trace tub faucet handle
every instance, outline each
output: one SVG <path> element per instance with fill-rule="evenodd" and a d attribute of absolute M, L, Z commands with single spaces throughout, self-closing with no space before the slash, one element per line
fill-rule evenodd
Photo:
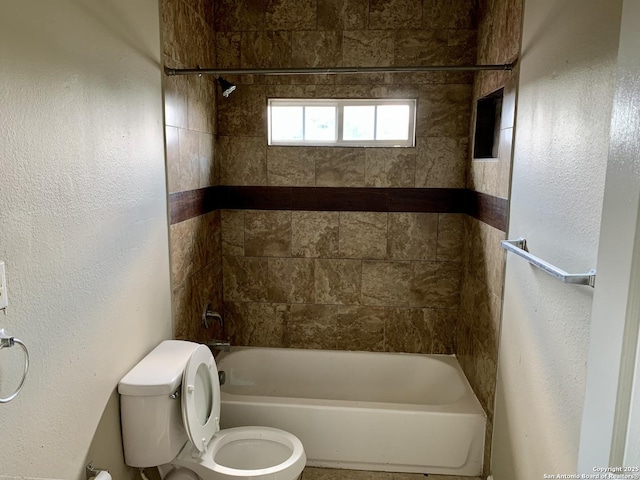
<path fill-rule="evenodd" d="M 210 309 L 211 305 L 210 303 L 207 303 L 204 308 L 202 316 L 202 321 L 205 328 L 208 329 L 209 327 L 209 320 L 210 318 L 218 320 L 224 334 L 224 321 L 221 315 L 217 312 Z"/>

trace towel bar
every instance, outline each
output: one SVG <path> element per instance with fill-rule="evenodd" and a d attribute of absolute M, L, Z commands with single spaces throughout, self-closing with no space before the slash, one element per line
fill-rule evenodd
<path fill-rule="evenodd" d="M 507 240 L 501 241 L 501 247 L 525 259 L 531 264 L 567 284 L 585 285 L 595 288 L 596 269 L 592 269 L 588 273 L 576 274 L 570 274 L 530 253 L 527 249 L 526 239 L 520 238 L 516 240 Z"/>
<path fill-rule="evenodd" d="M 4 329 L 0 329 L 0 349 L 5 348 L 12 347 L 15 345 L 19 345 L 24 350 L 25 360 L 22 378 L 16 390 L 10 395 L 4 398 L 0 398 L 0 404 L 7 403 L 15 399 L 22 389 L 29 369 L 29 353 L 25 344 L 17 338 L 6 334 Z"/>

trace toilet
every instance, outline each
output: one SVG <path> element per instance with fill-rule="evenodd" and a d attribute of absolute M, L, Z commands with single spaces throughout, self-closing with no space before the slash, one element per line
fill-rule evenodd
<path fill-rule="evenodd" d="M 269 427 L 242 427 L 220 430 L 220 386 L 214 357 L 207 346 L 187 341 L 168 340 L 161 343 L 136 365 L 120 382 L 118 388 L 121 401 L 122 431 L 125 461 L 129 466 L 141 468 L 157 467 L 163 480 L 231 480 L 240 478 L 260 480 L 294 480 L 299 477 L 306 463 L 306 456 L 301 441 L 289 432 Z"/>

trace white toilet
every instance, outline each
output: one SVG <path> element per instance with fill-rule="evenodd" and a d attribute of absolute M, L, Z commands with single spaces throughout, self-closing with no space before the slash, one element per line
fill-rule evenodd
<path fill-rule="evenodd" d="M 306 463 L 306 456 L 300 440 L 289 432 L 267 427 L 243 427 L 220 430 L 220 388 L 217 369 L 213 356 L 207 346 L 185 341 L 169 340 L 161 343 L 142 360 L 120 381 L 118 389 L 121 396 L 121 420 L 125 460 L 128 465 L 140 468 L 158 467 L 164 480 L 230 480 L 239 478 L 261 480 L 294 480 L 299 477 Z"/>

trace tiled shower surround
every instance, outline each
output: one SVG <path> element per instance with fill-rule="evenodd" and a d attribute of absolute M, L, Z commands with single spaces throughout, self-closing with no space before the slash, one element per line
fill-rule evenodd
<path fill-rule="evenodd" d="M 239 344 L 433 353 L 453 353 L 455 326 L 458 314 L 463 240 L 463 215 L 438 213 L 225 210 L 222 214 L 224 312 L 233 341 Z M 471 111 L 472 75 L 440 73 L 294 76 L 260 76 L 233 78 L 240 85 L 231 97 L 218 100 L 218 149 L 221 184 L 306 187 L 464 188 Z M 443 2 L 387 1 L 258 1 L 218 1 L 215 18 L 218 66 L 225 68 L 364 66 L 440 64 L 466 64 L 475 62 L 475 6 L 473 1 Z M 418 98 L 416 148 L 361 148 L 267 147 L 266 103 L 268 98 L 389 98 Z"/>
<path fill-rule="evenodd" d="M 224 314 L 232 344 L 250 345 L 456 354 L 488 416 L 485 469 L 489 459 L 502 294 L 504 253 L 499 246 L 506 220 L 495 223 L 480 215 L 437 211 L 375 211 L 291 210 L 264 210 L 255 198 L 250 209 L 213 207 L 175 220 L 170 227 L 175 337 L 203 341 L 222 335 L 216 326 L 205 331 L 200 322 L 205 302 Z M 211 77 L 165 77 L 168 188 L 170 193 L 206 192 L 210 197 L 230 192 L 222 188 L 262 187 L 260 195 L 270 196 L 270 188 L 368 190 L 468 189 L 504 203 L 508 200 L 517 77 L 517 72 L 332 75 L 243 76 L 227 78 L 239 86 L 229 98 L 223 98 Z M 507 63 L 518 57 L 522 0 L 161 0 L 166 67 L 264 68 Z M 418 98 L 415 148 L 267 147 L 267 98 L 390 98 Z M 470 140 L 476 99 L 505 86 L 499 159 L 471 161 Z M 225 200 L 212 203 L 229 207 Z"/>

